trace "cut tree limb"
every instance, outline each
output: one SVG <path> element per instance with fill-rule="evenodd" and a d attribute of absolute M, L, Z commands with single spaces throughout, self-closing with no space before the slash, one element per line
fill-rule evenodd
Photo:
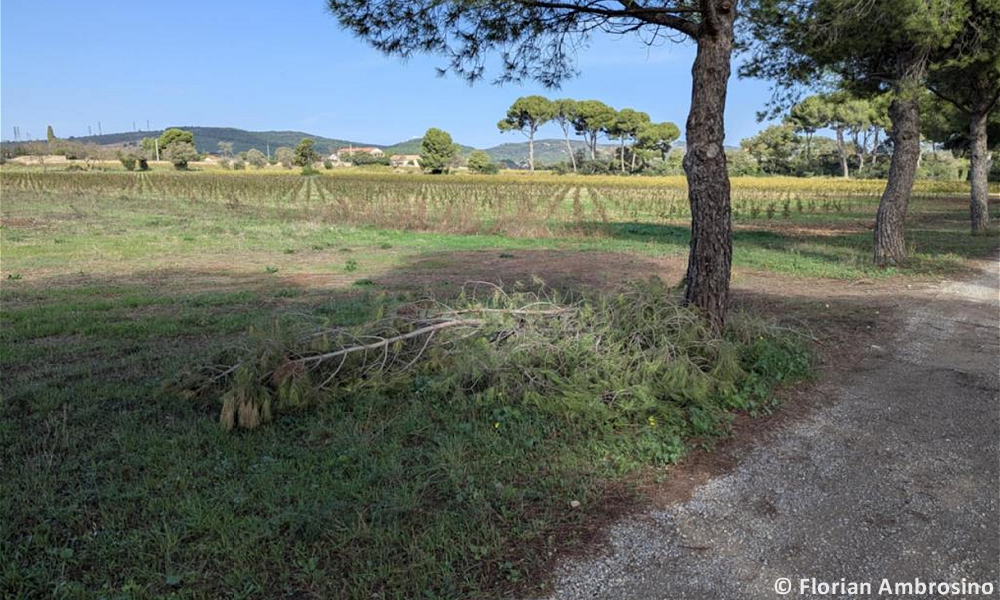
<path fill-rule="evenodd" d="M 289 362 L 296 364 L 313 364 L 354 353 L 387 348 L 392 344 L 435 332 L 444 329 L 456 327 L 478 327 L 483 325 L 484 321 L 480 319 L 456 319 L 437 323 L 416 329 L 408 333 L 383 339 L 369 344 L 349 347 L 332 352 L 297 359 Z"/>

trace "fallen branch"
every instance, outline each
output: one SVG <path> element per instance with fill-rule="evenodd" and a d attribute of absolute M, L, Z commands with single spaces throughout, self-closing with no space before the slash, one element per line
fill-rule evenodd
<path fill-rule="evenodd" d="M 294 364 L 313 364 L 353 353 L 385 348 L 394 343 L 407 340 L 444 329 L 463 326 L 470 327 L 482 326 L 484 321 L 477 319 L 463 319 L 446 321 L 423 327 L 401 335 L 382 339 L 380 341 L 369 344 L 349 347 L 332 352 L 296 359 L 288 362 Z"/>
<path fill-rule="evenodd" d="M 746 339 L 742 342 L 722 339 L 706 328 L 696 313 L 673 304 L 658 281 L 638 283 L 618 294 L 564 303 L 528 292 L 508 295 L 494 286 L 478 285 L 494 292 L 489 299 L 459 298 L 460 305 L 447 306 L 432 299 L 397 307 L 388 315 L 358 326 L 339 328 L 320 323 L 287 327 L 276 321 L 273 328 L 256 332 L 245 357 L 228 358 L 202 370 L 200 379 L 184 389 L 200 397 L 216 391 L 222 404 L 219 420 L 224 428 L 253 428 L 271 420 L 273 414 L 324 402 L 354 398 L 361 390 L 394 397 L 414 387 L 447 397 L 457 394 L 502 394 L 506 398 L 552 396 L 577 399 L 597 397 L 608 408 L 616 410 L 622 396 L 633 397 L 643 406 L 640 417 L 657 412 L 662 402 L 673 402 L 676 389 L 694 398 L 740 386 L 745 373 L 739 362 L 741 346 L 779 332 L 752 319 L 733 333 Z"/>
<path fill-rule="evenodd" d="M 452 310 L 442 314 L 454 315 L 474 313 L 493 314 L 499 314 L 519 316 L 549 316 L 573 312 L 573 308 L 534 309 L 506 309 L 484 308 L 472 308 L 468 309 Z"/>

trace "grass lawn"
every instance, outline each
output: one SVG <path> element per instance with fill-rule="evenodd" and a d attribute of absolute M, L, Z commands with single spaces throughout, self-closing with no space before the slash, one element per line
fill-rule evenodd
<path fill-rule="evenodd" d="M 190 200 L 5 190 L 0 213 L 0 415 L 0 593 L 13 598 L 269 598 L 282 597 L 367 598 L 487 596 L 525 583 L 560 550 L 586 538 L 589 529 L 634 497 L 636 475 L 676 459 L 686 445 L 646 452 L 631 442 L 642 423 L 614 422 L 604 429 L 581 425 L 569 403 L 559 408 L 488 396 L 439 397 L 416 381 L 407 394 L 361 391 L 350 399 L 280 413 L 275 421 L 252 431 L 223 432 L 218 423 L 219 403 L 185 398 L 170 383 L 224 351 L 245 346 L 247 329 L 306 318 L 344 325 L 366 322 L 381 310 L 429 292 L 448 298 L 469 278 L 529 282 L 531 274 L 549 276 L 554 287 L 582 293 L 657 271 L 675 284 L 689 238 L 683 221 L 614 219 L 534 237 L 388 229 L 315 220 L 308 215 Z M 960 273 L 965 260 L 995 249 L 997 236 L 968 237 L 963 200 L 915 200 L 907 229 L 913 257 L 906 269 L 877 270 L 870 266 L 870 211 L 793 215 L 786 219 L 737 221 L 735 274 L 764 274 L 790 282 L 938 276 Z M 685 442 L 711 444 L 715 429 Z"/>

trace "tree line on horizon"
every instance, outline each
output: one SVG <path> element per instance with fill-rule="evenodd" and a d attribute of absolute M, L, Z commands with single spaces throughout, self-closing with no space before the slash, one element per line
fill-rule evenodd
<path fill-rule="evenodd" d="M 642 152 L 658 152 L 663 159 L 669 154 L 672 143 L 681 135 L 678 127 L 672 122 L 653 123 L 647 113 L 630 108 L 616 109 L 598 100 L 576 100 L 567 98 L 552 100 L 540 95 L 531 95 L 516 99 L 496 126 L 501 132 L 518 131 L 528 139 L 528 164 L 531 171 L 535 170 L 534 149 L 535 136 L 539 128 L 550 122 L 556 123 L 562 131 L 569 161 L 574 172 L 578 171 L 577 158 L 570 141 L 570 130 L 583 138 L 589 151 L 590 161 L 597 161 L 599 135 L 619 142 L 617 153 L 621 172 L 634 171 Z M 626 159 L 626 141 L 631 155 Z"/>
<path fill-rule="evenodd" d="M 255 168 L 263 168 L 271 164 L 289 169 L 293 166 L 298 166 L 311 171 L 313 166 L 321 157 L 314 147 L 314 140 L 303 137 L 295 148 L 284 146 L 276 148 L 273 156 L 268 156 L 256 148 L 251 148 L 247 151 L 235 152 L 233 142 L 219 141 L 216 162 L 220 168 L 239 170 L 245 169 L 248 165 Z M 187 168 L 189 162 L 203 158 L 195 149 L 193 132 L 176 128 L 166 129 L 158 138 L 147 137 L 141 140 L 139 152 L 133 151 L 126 158 L 133 158 L 138 154 L 141 160 L 147 160 L 151 158 L 164 158 L 171 161 L 175 168 L 182 170 Z"/>
<path fill-rule="evenodd" d="M 892 150 L 888 127 L 888 95 L 868 99 L 855 97 L 843 90 L 812 95 L 790 107 L 778 125 L 771 125 L 742 140 L 738 150 L 726 149 L 729 176 L 836 176 L 885 179 Z M 671 124 L 652 124 L 653 129 L 666 125 L 664 133 L 640 132 L 639 139 L 607 156 L 597 150 L 591 160 L 589 141 L 584 149 L 567 144 L 565 161 L 535 166 L 565 173 L 577 168 L 575 172 L 587 174 L 613 174 L 620 171 L 623 156 L 628 167 L 623 174 L 662 175 L 683 175 L 682 153 L 674 152 Z M 178 168 L 186 168 L 186 160 L 204 160 L 205 152 L 191 153 L 187 146 L 168 155 L 166 151 L 172 140 L 193 142 L 194 132 L 177 128 L 166 129 L 159 137 L 144 137 L 136 147 L 117 149 L 73 139 L 59 139 L 49 125 L 45 142 L 21 142 L 3 147 L 0 157 L 9 158 L 21 155 L 43 156 L 53 154 L 86 161 L 119 159 L 127 170 L 148 170 L 148 162 L 156 158 L 155 148 L 158 142 L 163 160 L 178 158 Z M 917 178 L 956 180 L 969 177 L 969 141 L 963 127 L 954 125 L 960 114 L 928 93 L 923 100 L 928 106 L 921 130 L 922 140 L 931 144 L 931 152 L 924 151 Z M 295 161 L 297 147 L 279 146 L 270 156 L 255 148 L 236 152 L 232 141 L 220 141 L 213 155 L 218 167 L 237 170 L 278 165 L 290 169 L 303 161 Z M 501 168 L 523 168 L 527 163 L 505 159 L 499 162 L 485 150 L 473 150 L 463 163 L 472 173 L 495 173 Z M 377 157 L 362 151 L 339 159 L 357 166 L 392 164 L 388 156 Z M 991 151 L 1000 145 L 1000 113 L 994 115 L 988 126 Z M 444 172 L 463 164 L 458 147 L 443 169 L 425 169 L 430 173 Z M 1000 161 L 993 161 L 989 181 L 1000 181 Z M 332 169 L 335 163 L 316 155 L 314 161 Z M 828 130 L 834 138 L 819 136 L 821 130 Z M 169 130 L 186 131 L 180 138 Z M 425 157 L 424 164 L 435 164 L 436 160 Z"/>
<path fill-rule="evenodd" d="M 753 160 L 753 164 L 762 174 L 804 176 L 819 175 L 870 178 L 886 178 L 893 149 L 889 111 L 892 95 L 885 93 L 870 97 L 857 96 L 846 90 L 841 89 L 812 95 L 795 103 L 783 114 L 780 124 L 772 125 L 741 141 L 741 149 Z M 970 139 L 960 113 L 926 90 L 920 98 L 923 115 L 920 131 L 921 146 L 918 161 L 918 177 L 937 179 L 967 179 L 969 174 Z M 1000 149 L 1000 111 L 995 111 L 988 125 L 990 150 Z M 989 179 L 1000 180 L 1000 161 L 994 163 Z M 833 138 L 817 136 L 822 129 L 833 133 Z M 741 168 L 737 174 L 753 174 L 750 169 Z M 929 142 L 931 153 L 924 151 Z"/>

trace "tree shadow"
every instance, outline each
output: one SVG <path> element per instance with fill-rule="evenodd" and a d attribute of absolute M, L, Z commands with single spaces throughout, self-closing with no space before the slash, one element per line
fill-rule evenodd
<path fill-rule="evenodd" d="M 737 266 L 746 258 L 746 251 L 761 251 L 781 253 L 807 258 L 822 263 L 837 265 L 871 266 L 870 257 L 873 251 L 873 236 L 870 227 L 860 231 L 842 231 L 818 229 L 812 234 L 806 222 L 794 233 L 787 233 L 768 228 L 768 222 L 752 223 L 744 223 L 733 232 L 734 260 Z M 972 259 L 986 257 L 997 244 L 997 236 L 970 236 L 967 232 L 933 227 L 931 223 L 921 220 L 906 228 L 907 241 L 916 252 L 930 257 L 947 256 Z M 652 244 L 680 252 L 686 250 L 690 242 L 690 230 L 687 226 L 638 222 L 607 223 L 591 222 L 582 225 L 589 231 L 619 240 Z"/>
<path fill-rule="evenodd" d="M 792 253 L 824 262 L 840 264 L 844 263 L 844 254 L 835 250 L 842 249 L 859 252 L 864 251 L 871 247 L 871 242 L 865 234 L 856 233 L 848 234 L 794 235 L 763 229 L 735 229 L 733 235 L 734 250 L 736 261 L 740 259 L 740 252 L 747 249 L 762 250 Z M 594 230 L 619 240 L 657 244 L 679 250 L 688 248 L 690 241 L 690 229 L 684 226 L 635 222 L 595 223 L 589 224 Z M 819 247 L 830 247 L 831 251 L 820 251 Z"/>

